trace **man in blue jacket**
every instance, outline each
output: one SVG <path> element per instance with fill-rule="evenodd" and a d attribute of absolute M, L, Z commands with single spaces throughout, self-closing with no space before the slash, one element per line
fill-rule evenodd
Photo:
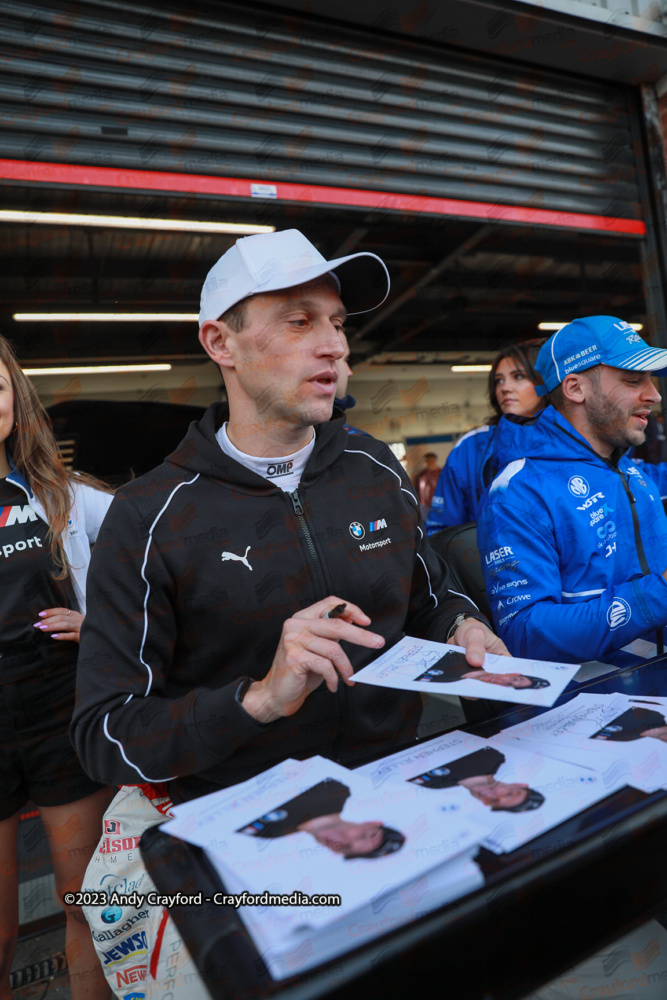
<path fill-rule="evenodd" d="M 649 347 L 626 322 L 606 315 L 574 320 L 551 337 L 541 349 L 536 365 L 545 382 L 537 391 L 550 394 L 551 405 L 533 419 L 502 418 L 494 446 L 499 472 L 485 497 L 478 524 L 478 537 L 487 590 L 497 630 L 514 655 L 569 662 L 599 659 L 622 666 L 662 650 L 662 626 L 667 624 L 667 521 L 660 497 L 667 492 L 667 466 L 646 466 L 626 456 L 627 449 L 644 441 L 648 415 L 660 398 L 649 374 L 667 369 L 667 351 Z"/>

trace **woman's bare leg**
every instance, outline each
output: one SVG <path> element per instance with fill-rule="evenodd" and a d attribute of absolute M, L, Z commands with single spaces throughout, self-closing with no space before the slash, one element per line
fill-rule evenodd
<path fill-rule="evenodd" d="M 87 797 L 62 806 L 40 807 L 41 818 L 51 847 L 57 892 L 61 900 L 65 892 L 77 892 L 81 887 L 86 868 L 102 834 L 102 816 L 112 796 L 111 789 L 103 789 Z M 67 920 L 66 931 L 66 953 L 73 1000 L 108 1000 L 112 995 L 94 948 L 90 929 L 79 906 L 65 906 Z"/>
<path fill-rule="evenodd" d="M 9 976 L 14 956 L 18 934 L 18 889 L 17 866 L 17 840 L 19 812 L 0 822 L 0 1000 L 11 1000 L 14 994 L 9 985 Z"/>

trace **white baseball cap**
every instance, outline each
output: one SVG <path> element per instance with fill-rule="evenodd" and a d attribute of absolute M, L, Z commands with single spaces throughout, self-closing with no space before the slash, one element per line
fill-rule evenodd
<path fill-rule="evenodd" d="M 217 320 L 231 307 L 248 296 L 297 286 L 311 281 L 331 272 L 338 284 L 342 301 L 350 315 L 371 311 L 381 305 L 389 295 L 390 281 L 388 271 L 382 260 L 373 253 L 360 251 L 328 262 L 301 232 L 294 229 L 240 238 L 217 262 L 208 273 L 202 288 L 199 321 L 200 327 L 206 320 Z"/>

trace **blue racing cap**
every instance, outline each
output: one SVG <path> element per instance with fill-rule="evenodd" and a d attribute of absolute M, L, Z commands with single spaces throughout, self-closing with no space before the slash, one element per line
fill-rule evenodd
<path fill-rule="evenodd" d="M 652 348 L 623 320 L 610 316 L 592 316 L 575 320 L 565 325 L 545 342 L 540 350 L 535 365 L 536 370 L 542 375 L 544 385 L 535 385 L 536 392 L 540 397 L 550 392 L 565 379 L 568 374 L 585 370 L 600 364 L 635 371 L 659 372 L 667 369 L 667 350 Z"/>

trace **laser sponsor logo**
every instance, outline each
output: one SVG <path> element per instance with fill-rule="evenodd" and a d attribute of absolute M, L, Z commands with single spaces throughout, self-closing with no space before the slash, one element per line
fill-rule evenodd
<path fill-rule="evenodd" d="M 568 482 L 568 489 L 572 495 L 578 498 L 582 498 L 587 497 L 590 491 L 590 487 L 589 484 L 585 478 L 580 476 L 572 476 Z"/>
<path fill-rule="evenodd" d="M 365 535 L 365 530 L 362 524 L 358 522 L 352 522 L 349 526 L 349 530 L 352 537 L 356 539 L 362 539 Z"/>
<path fill-rule="evenodd" d="M 102 953 L 104 966 L 110 967 L 123 961 L 129 955 L 136 957 L 143 955 L 147 955 L 148 950 L 147 946 L 146 931 L 139 931 L 120 941 L 107 951 Z"/>
<path fill-rule="evenodd" d="M 631 610 L 629 605 L 623 598 L 615 598 L 607 612 L 607 620 L 610 630 L 614 630 L 630 621 L 631 617 Z"/>
<path fill-rule="evenodd" d="M 0 509 L 0 527 L 9 527 L 18 524 L 24 524 L 29 521 L 38 521 L 38 516 L 30 505 L 23 505 L 5 506 Z"/>
<path fill-rule="evenodd" d="M 372 532 L 388 528 L 387 523 L 385 519 L 381 519 L 370 522 L 369 531 Z"/>
<path fill-rule="evenodd" d="M 492 565 L 506 559 L 507 556 L 513 556 L 513 552 L 510 546 L 502 546 L 497 549 L 491 551 L 485 555 L 485 561 L 487 566 Z"/>

